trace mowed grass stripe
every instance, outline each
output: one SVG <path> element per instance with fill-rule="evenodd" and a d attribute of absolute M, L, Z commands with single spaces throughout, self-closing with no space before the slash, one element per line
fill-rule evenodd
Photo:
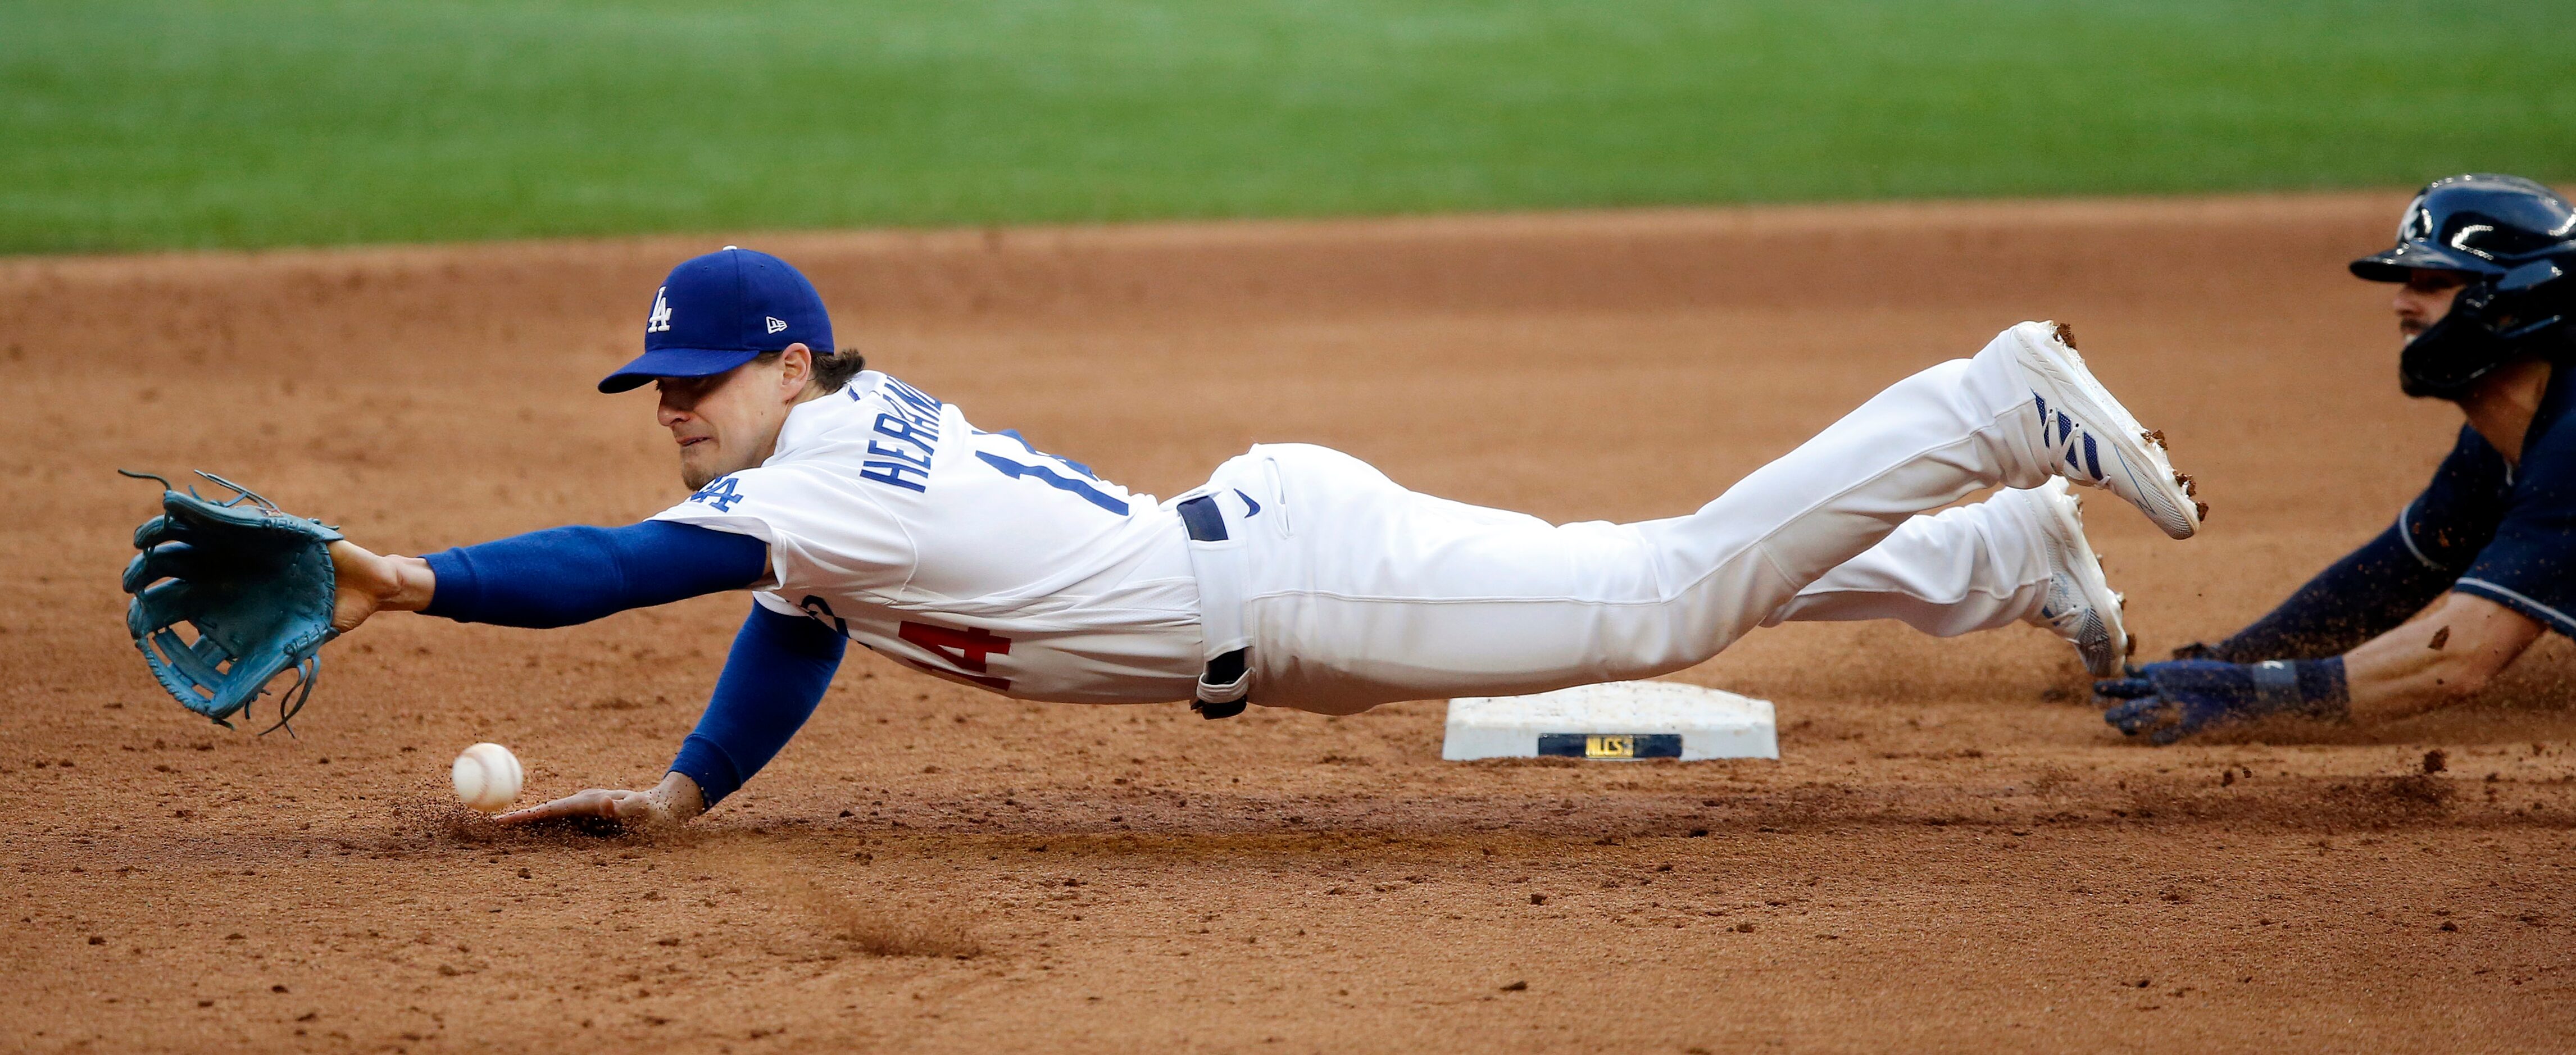
<path fill-rule="evenodd" d="M 2576 5 L 2555 1 L 2187 0 L 2131 4 L 1965 0 L 1563 3 L 1558 0 L 1165 0 L 1135 3 L 632 2 L 0 2 L 0 252 L 446 240 L 663 231 L 1373 213 L 1925 196 L 2090 194 L 2402 185 L 2465 168 L 2576 176 L 2576 72 L 2562 52 L 2576 36 Z"/>

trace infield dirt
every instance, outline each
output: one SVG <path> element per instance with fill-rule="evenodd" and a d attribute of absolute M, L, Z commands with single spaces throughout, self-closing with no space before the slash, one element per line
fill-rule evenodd
<path fill-rule="evenodd" d="M 2087 509 L 2146 656 L 2235 628 L 2392 518 L 2447 447 L 2456 412 L 2397 394 L 2386 289 L 2347 278 L 2341 262 L 2385 243 L 2402 194 L 2174 201 L 1903 205 L 1107 229 L 779 236 L 253 254 L 0 260 L 0 369 L 20 437 L 0 459 L 12 500 L 0 527 L 0 769 L 10 900 L 0 908 L 0 1046 L 15 1050 L 1871 1050 L 2566 1050 L 2576 1035 L 2571 649 L 2552 637 L 2477 704 L 2375 731 L 2284 726 L 2161 751 L 2123 742 L 2086 703 L 2070 649 L 2035 628 L 1938 641 L 1889 623 L 1764 630 L 1684 678 L 1777 701 L 1781 762 L 1442 764 L 1438 701 L 1336 719 L 1269 709 L 1206 723 L 1179 706 L 1089 707 L 1009 702 L 855 653 L 815 720 L 770 769 L 688 832 L 651 838 L 498 830 L 452 803 L 447 761 L 474 740 L 505 742 L 527 763 L 531 798 L 652 781 L 696 717 L 745 601 L 714 597 L 547 633 L 388 615 L 334 646 L 295 737 L 213 729 L 160 694 L 128 642 L 115 580 L 156 491 L 111 469 L 218 470 L 381 551 L 418 552 L 566 522 L 630 522 L 681 497 L 650 395 L 597 396 L 594 380 L 631 353 L 656 280 L 675 260 L 735 240 L 803 265 L 870 362 L 1129 486 L 1169 496 L 1253 441 L 1310 440 L 1352 451 L 1419 490 L 1566 519 L 1638 519 L 1687 511 L 1896 379 L 2031 317 L 2069 321 L 2098 373 L 2171 442 L 2213 509 L 2203 537 L 2174 544 L 2107 496 Z"/>

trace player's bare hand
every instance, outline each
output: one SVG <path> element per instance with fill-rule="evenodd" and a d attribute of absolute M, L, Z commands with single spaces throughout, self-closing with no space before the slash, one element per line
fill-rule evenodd
<path fill-rule="evenodd" d="M 523 824 L 541 821 L 583 818 L 602 818 L 622 822 L 653 823 L 655 810 L 646 791 L 592 788 L 536 806 L 500 814 L 492 818 L 499 824 Z"/>
<path fill-rule="evenodd" d="M 434 591 L 434 576 L 425 560 L 414 557 L 378 555 L 343 539 L 329 544 L 335 579 L 335 593 L 331 626 L 344 634 L 354 629 L 379 610 L 419 610 L 427 605 Z"/>
<path fill-rule="evenodd" d="M 670 773 L 657 788 L 646 791 L 592 788 L 533 807 L 500 814 L 493 818 L 497 823 L 520 824 L 551 820 L 604 819 L 631 826 L 652 827 L 680 824 L 703 812 L 702 795 L 693 780 L 679 773 Z"/>

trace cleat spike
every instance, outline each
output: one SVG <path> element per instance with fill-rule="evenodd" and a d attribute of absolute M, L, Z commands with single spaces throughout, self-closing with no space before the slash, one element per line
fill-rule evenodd
<path fill-rule="evenodd" d="M 2062 322 L 2054 323 L 2053 337 L 2070 349 L 2074 349 L 2077 347 L 2071 326 Z"/>

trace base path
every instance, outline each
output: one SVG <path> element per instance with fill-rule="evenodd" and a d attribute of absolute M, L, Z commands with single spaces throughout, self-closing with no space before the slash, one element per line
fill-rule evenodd
<path fill-rule="evenodd" d="M 746 600 L 711 598 L 545 634 L 398 616 L 333 647 L 296 739 L 216 730 L 161 697 L 127 641 L 115 579 L 154 491 L 111 471 L 215 469 L 382 550 L 412 552 L 565 522 L 624 523 L 670 504 L 679 483 L 648 394 L 597 396 L 594 380 L 632 353 L 656 280 L 677 259 L 736 242 L 804 266 L 871 362 L 1130 486 L 1169 496 L 1254 441 L 1308 440 L 1350 451 L 1418 490 L 1565 519 L 1659 517 L 1690 509 L 1894 380 L 2033 316 L 2071 322 L 2094 369 L 2171 442 L 2213 509 L 2201 538 L 2172 544 L 2115 501 L 2091 502 L 2095 535 L 2147 656 L 2236 627 L 2391 518 L 2447 447 L 2456 412 L 2398 394 L 2386 289 L 2347 278 L 2342 261 L 2385 244 L 2404 193 L 2317 197 L 1788 208 L 1370 221 L 681 239 L 0 261 L 0 376 L 17 426 L 0 462 L 13 501 L 0 533 L 0 865 L 11 879 L 0 921 L 0 1049 L 1369 1051 L 2403 1048 L 2563 1050 L 2576 1030 L 2576 733 L 2567 642 L 2549 639 L 2480 704 L 2365 735 L 2289 728 L 2160 751 L 2123 743 L 2084 702 L 2072 651 L 2037 629 L 1938 642 L 1889 623 L 1763 630 L 1684 678 L 1776 702 L 1782 761 L 1441 763 L 1436 702 L 1337 719 L 1264 709 L 1221 723 L 1172 707 L 1093 708 L 1006 702 L 855 655 L 809 730 L 745 790 L 682 836 L 499 833 L 453 803 L 447 761 L 481 739 L 517 752 L 534 798 L 654 779 L 697 714 Z"/>

